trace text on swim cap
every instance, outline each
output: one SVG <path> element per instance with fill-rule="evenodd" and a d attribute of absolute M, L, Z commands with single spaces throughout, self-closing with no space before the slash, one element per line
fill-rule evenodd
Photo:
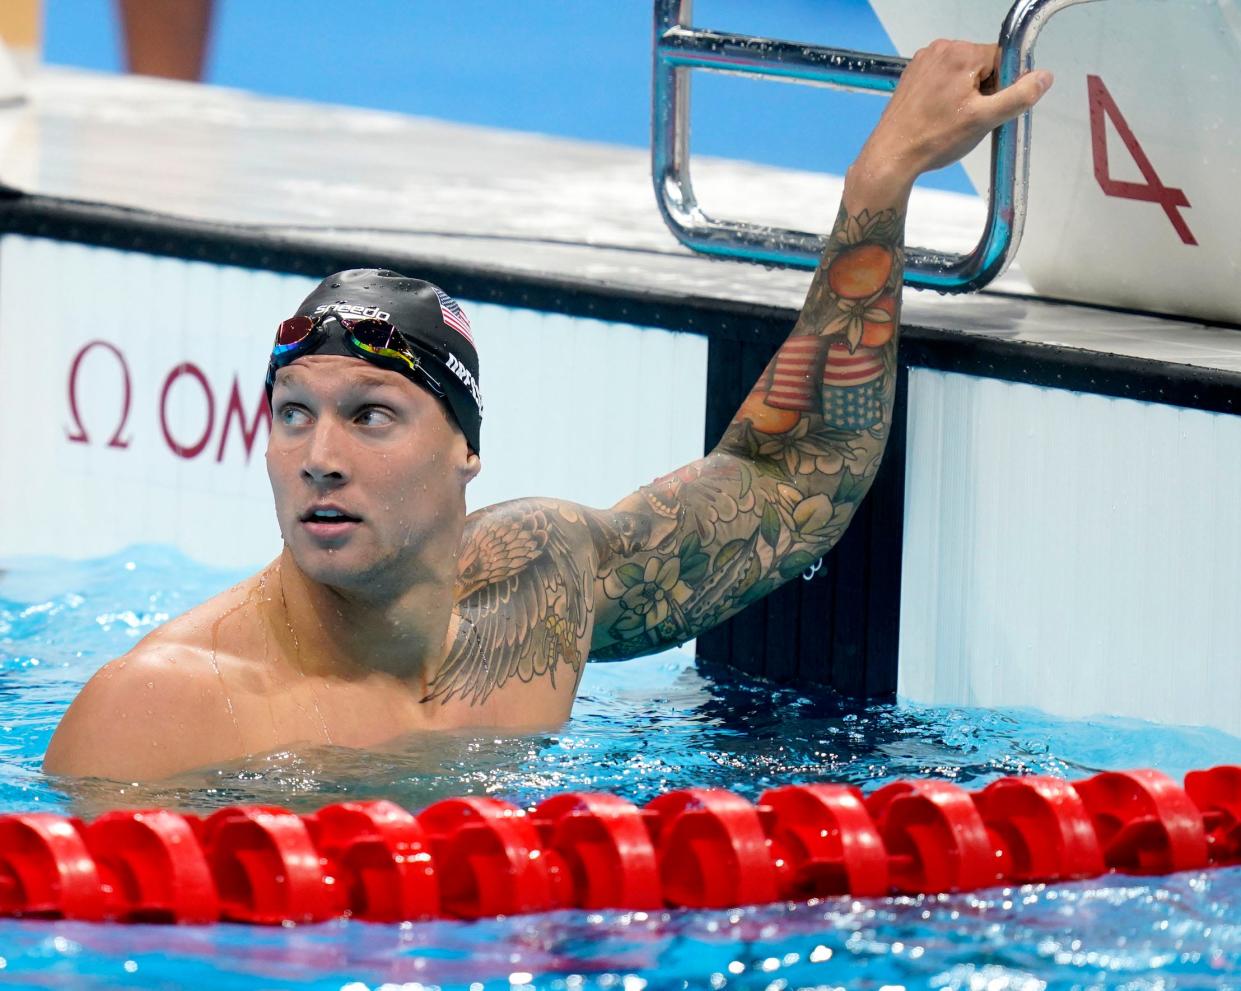
<path fill-rule="evenodd" d="M 373 306 L 361 306 L 356 304 L 336 303 L 318 305 L 314 311 L 315 316 L 331 313 L 381 320 L 390 321 L 391 317 L 390 313 Z"/>
<path fill-rule="evenodd" d="M 446 366 L 452 371 L 469 391 L 479 410 L 480 416 L 482 413 L 482 403 L 480 391 L 473 375 L 467 367 L 451 353 L 447 355 Z"/>

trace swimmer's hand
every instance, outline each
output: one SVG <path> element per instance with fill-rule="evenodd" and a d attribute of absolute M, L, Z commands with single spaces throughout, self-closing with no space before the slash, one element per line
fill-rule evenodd
<path fill-rule="evenodd" d="M 894 206 L 904 201 L 915 179 L 922 173 L 953 164 L 979 144 L 992 130 L 1033 107 L 1052 84 L 1053 77 L 1046 69 L 1029 72 L 1001 91 L 994 90 L 999 54 L 998 46 L 940 40 L 918 51 L 910 62 L 880 120 L 848 174 L 854 192 L 870 206 Z"/>

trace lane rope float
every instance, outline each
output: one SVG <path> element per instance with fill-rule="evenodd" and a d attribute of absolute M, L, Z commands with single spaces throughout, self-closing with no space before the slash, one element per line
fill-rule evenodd
<path fill-rule="evenodd" d="M 660 795 L 641 808 L 611 793 L 566 793 L 549 798 L 530 811 L 487 796 L 439 800 L 416 815 L 387 800 L 338 803 L 301 816 L 275 806 L 232 806 L 204 818 L 157 809 L 107 812 L 91 822 L 44 812 L 0 814 L 0 916 L 124 922 L 287 924 L 319 922 L 341 917 L 386 922 L 439 918 L 472 919 L 570 908 L 652 910 L 669 907 L 720 908 L 818 897 L 961 892 L 995 886 L 1088 879 L 1110 872 L 1150 875 L 1241 864 L 1241 765 L 1189 772 L 1182 788 L 1159 771 L 1104 772 L 1076 783 L 1044 776 L 1004 777 L 973 793 L 945 781 L 901 780 L 864 795 L 854 786 L 800 783 L 767 790 L 755 804 L 728 791 L 695 787 Z"/>

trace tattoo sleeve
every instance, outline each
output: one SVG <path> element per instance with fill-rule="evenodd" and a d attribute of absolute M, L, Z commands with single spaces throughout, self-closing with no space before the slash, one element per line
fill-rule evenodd
<path fill-rule="evenodd" d="M 810 566 L 839 540 L 875 475 L 890 429 L 896 380 L 900 292 L 903 275 L 903 210 L 849 213 L 842 207 L 797 323 L 760 378 L 711 454 L 643 487 L 608 511 L 593 513 L 589 521 L 597 552 L 596 609 L 592 656 L 603 660 L 634 656 L 688 640 L 734 614 Z"/>

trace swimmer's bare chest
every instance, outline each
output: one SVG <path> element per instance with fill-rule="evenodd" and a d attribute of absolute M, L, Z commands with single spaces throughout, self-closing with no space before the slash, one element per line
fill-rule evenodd
<path fill-rule="evenodd" d="M 569 716 L 580 665 L 565 664 L 557 680 L 562 690 L 551 688 L 549 669 L 542 678 L 521 674 L 518 645 L 495 655 L 515 673 L 490 690 L 432 694 L 420 679 L 406 680 L 378 673 L 346 678 L 335 675 L 303 674 L 283 658 L 231 655 L 217 650 L 213 658 L 203 650 L 182 651 L 164 670 L 166 674 L 199 686 L 201 728 L 187 720 L 185 730 L 203 741 L 202 763 L 214 764 L 245 756 L 305 745 L 327 745 L 372 749 L 399 742 L 414 733 L 490 728 L 520 732 L 554 728 Z"/>
<path fill-rule="evenodd" d="M 292 644 L 281 636 L 280 604 L 261 574 L 167 628 L 168 644 L 182 654 L 180 675 L 198 679 L 215 707 L 227 710 L 227 719 L 215 723 L 230 738 L 226 750 L 240 754 L 261 753 L 296 743 L 320 743 L 369 748 L 414 732 L 482 727 L 533 729 L 553 727 L 568 718 L 589 651 L 593 629 L 590 576 L 558 525 L 562 522 L 525 509 L 519 513 L 480 513 L 463 540 L 448 653 L 428 677 L 401 678 L 375 671 L 349 676 L 316 674 L 307 660 L 308 643 Z"/>

